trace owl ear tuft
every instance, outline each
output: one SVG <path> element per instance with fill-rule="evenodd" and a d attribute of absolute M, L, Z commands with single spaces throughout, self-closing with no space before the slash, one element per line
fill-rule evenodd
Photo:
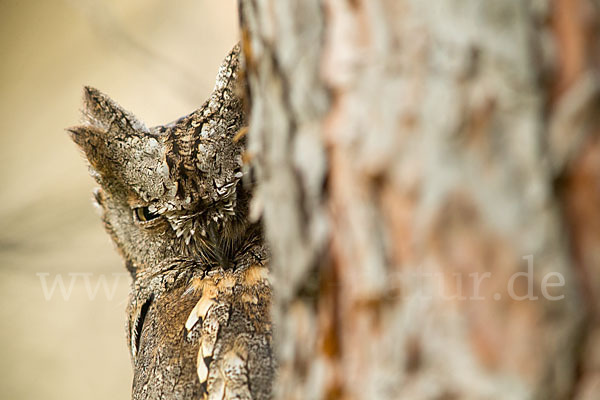
<path fill-rule="evenodd" d="M 72 139 L 81 149 L 95 172 L 93 175 L 108 193 L 122 193 L 133 194 L 143 201 L 149 201 L 163 195 L 166 189 L 172 186 L 169 180 L 169 171 L 164 159 L 164 145 L 161 137 L 152 133 L 130 113 L 122 108 L 107 96 L 94 88 L 86 87 L 84 91 L 84 124 L 67 129 Z"/>
<path fill-rule="evenodd" d="M 97 127 L 86 125 L 82 125 L 78 126 L 70 127 L 66 129 L 74 143 L 75 142 L 87 155 L 86 147 L 88 142 L 90 138 L 99 136 L 103 134 L 105 131 Z"/>
<path fill-rule="evenodd" d="M 71 138 L 81 149 L 92 167 L 97 170 L 102 170 L 105 165 L 109 164 L 108 160 L 111 152 L 109 149 L 110 145 L 110 141 L 104 129 L 90 125 L 82 125 L 80 126 L 70 127 L 67 130 Z"/>
<path fill-rule="evenodd" d="M 84 86 L 84 104 L 83 115 L 86 123 L 90 125 L 103 129 L 108 133 L 113 132 L 121 132 L 134 131 L 142 133 L 149 133 L 148 129 L 143 122 L 139 121 L 132 113 L 126 110 L 108 96 L 96 89 L 90 86 Z"/>

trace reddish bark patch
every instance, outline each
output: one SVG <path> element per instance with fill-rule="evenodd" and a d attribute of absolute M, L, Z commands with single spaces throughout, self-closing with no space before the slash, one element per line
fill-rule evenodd
<path fill-rule="evenodd" d="M 583 287 L 587 305 L 591 308 L 592 312 L 598 316 L 600 296 L 600 244 L 600 141 L 597 137 L 585 144 L 580 154 L 566 172 L 561 181 L 562 202 L 564 206 L 566 222 L 570 233 L 571 247 L 576 264 L 578 276 Z"/>
<path fill-rule="evenodd" d="M 565 215 L 565 222 L 568 229 L 575 270 L 578 277 L 590 316 L 586 341 L 582 346 L 578 372 L 579 376 L 575 399 L 588 400 L 596 397 L 600 386 L 600 249 L 598 245 L 600 241 L 600 141 L 599 137 L 594 137 L 584 144 L 579 154 L 560 180 L 559 189 Z"/>
<path fill-rule="evenodd" d="M 552 4 L 550 23 L 554 35 L 557 48 L 557 67 L 551 90 L 551 102 L 554 103 L 582 74 L 587 68 L 591 62 L 598 62 L 592 59 L 598 56 L 596 31 L 597 27 L 597 12 L 589 0 L 555 0 Z"/>

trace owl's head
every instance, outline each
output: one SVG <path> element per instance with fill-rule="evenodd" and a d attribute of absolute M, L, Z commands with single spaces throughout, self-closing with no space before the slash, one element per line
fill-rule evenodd
<path fill-rule="evenodd" d="M 204 106 L 195 112 L 169 125 L 148 128 L 107 96 L 88 86 L 84 91 L 84 124 L 70 129 L 71 137 L 83 151 L 89 163 L 91 173 L 101 187 L 95 193 L 95 199 L 102 211 L 104 224 L 133 272 L 149 268 L 161 263 L 176 260 L 188 260 L 225 265 L 247 227 L 248 193 L 243 184 L 244 112 L 237 85 L 237 50 L 233 50 L 220 70 L 216 89 Z"/>

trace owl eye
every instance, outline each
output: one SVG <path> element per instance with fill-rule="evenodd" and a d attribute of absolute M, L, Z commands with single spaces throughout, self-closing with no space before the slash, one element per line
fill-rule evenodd
<path fill-rule="evenodd" d="M 150 211 L 148 207 L 139 207 L 134 209 L 134 216 L 137 221 L 142 222 L 148 222 L 160 217 L 160 214 L 156 213 Z"/>

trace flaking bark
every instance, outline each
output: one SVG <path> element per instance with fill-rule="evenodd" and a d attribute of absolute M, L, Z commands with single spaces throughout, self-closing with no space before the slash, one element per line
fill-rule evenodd
<path fill-rule="evenodd" d="M 275 392 L 279 398 L 452 399 L 593 399 L 600 386 L 599 298 L 600 294 L 600 164 L 597 115 L 599 108 L 597 1 L 448 0 L 308 1 L 297 2 L 240 0 L 243 42 L 251 102 L 248 155 L 256 167 L 259 188 L 253 207 L 262 213 L 273 258 L 276 339 L 280 370 Z M 533 300 L 520 300 L 506 290 L 512 277 L 532 265 Z M 542 283 L 553 272 L 564 278 L 564 285 L 550 292 L 565 297 L 555 302 L 543 294 Z M 528 282 L 514 279 L 514 294 L 527 293 Z"/>

